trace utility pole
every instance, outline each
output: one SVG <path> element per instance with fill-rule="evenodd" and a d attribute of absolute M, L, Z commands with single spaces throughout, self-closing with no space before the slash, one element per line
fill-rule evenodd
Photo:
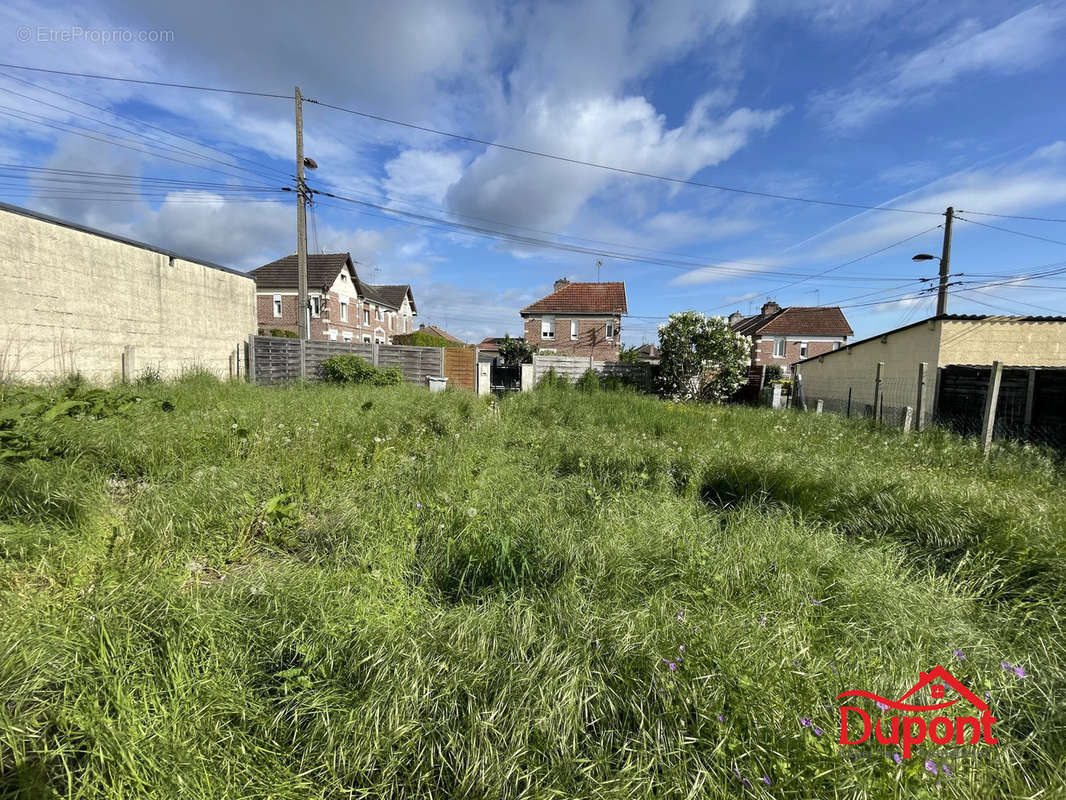
<path fill-rule="evenodd" d="M 949 281 L 952 226 L 954 215 L 954 207 L 947 207 L 945 215 L 944 237 L 939 272 L 939 281 L 936 313 L 938 316 L 946 314 L 947 306 L 947 290 Z"/>
<path fill-rule="evenodd" d="M 304 178 L 303 127 L 302 112 L 302 95 L 298 85 L 295 89 L 296 168 L 297 172 L 297 248 L 298 270 L 298 300 L 297 305 L 298 321 L 298 336 L 301 341 L 309 338 L 309 315 L 307 277 L 306 199 L 306 188 Z M 303 364 L 301 364 L 301 379 L 303 376 Z"/>

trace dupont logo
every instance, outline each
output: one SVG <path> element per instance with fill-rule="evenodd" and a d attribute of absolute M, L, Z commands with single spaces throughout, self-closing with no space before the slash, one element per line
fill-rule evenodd
<path fill-rule="evenodd" d="M 990 713 L 988 704 L 972 692 L 940 665 L 927 672 L 921 672 L 919 681 L 896 701 L 862 690 L 849 690 L 837 696 L 838 700 L 850 697 L 863 697 L 874 701 L 877 708 L 883 712 L 893 711 L 906 713 L 893 715 L 881 714 L 875 719 L 865 710 L 857 706 L 840 705 L 840 745 L 858 745 L 866 743 L 872 735 L 883 745 L 900 745 L 903 758 L 910 758 L 913 746 L 928 741 L 937 745 L 971 745 L 981 742 L 991 745 L 998 741 L 992 734 L 992 726 L 997 720 Z M 980 714 L 950 716 L 932 713 L 955 706 L 961 699 L 971 706 Z M 933 703 L 905 702 L 928 686 Z M 959 696 L 946 700 L 947 689 L 952 690 Z"/>

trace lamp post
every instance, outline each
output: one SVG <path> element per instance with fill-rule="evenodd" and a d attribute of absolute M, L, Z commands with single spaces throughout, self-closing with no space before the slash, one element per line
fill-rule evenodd
<path fill-rule="evenodd" d="M 952 226 L 954 215 L 954 207 L 947 207 L 945 215 L 944 238 L 942 248 L 942 253 L 940 257 L 925 253 L 916 254 L 912 257 L 912 261 L 924 261 L 936 259 L 940 262 L 936 315 L 941 316 L 947 313 L 947 293 L 950 264 Z"/>

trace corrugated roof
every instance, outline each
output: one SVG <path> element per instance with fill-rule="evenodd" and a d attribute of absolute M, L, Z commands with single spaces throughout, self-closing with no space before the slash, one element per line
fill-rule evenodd
<path fill-rule="evenodd" d="M 1026 316 L 945 314 L 934 316 L 921 320 L 844 345 L 836 350 L 802 359 L 797 363 L 801 363 L 831 356 L 835 354 L 848 351 L 857 346 L 913 328 L 927 323 L 939 321 L 996 321 L 1020 323 L 1066 323 L 1066 316 Z"/>
<path fill-rule="evenodd" d="M 766 334 L 781 334 L 830 336 L 849 336 L 854 334 L 840 307 L 795 307 L 789 306 L 771 314 L 746 317 L 731 326 L 734 331 L 745 335 Z"/>
<path fill-rule="evenodd" d="M 602 314 L 627 314 L 627 304 L 624 282 L 585 283 L 575 282 L 566 285 L 549 295 L 522 309 L 519 314 L 589 313 Z"/>

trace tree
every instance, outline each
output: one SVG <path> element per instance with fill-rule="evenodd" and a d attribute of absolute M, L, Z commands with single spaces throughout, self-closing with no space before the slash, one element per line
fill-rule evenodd
<path fill-rule="evenodd" d="M 660 387 L 663 395 L 680 400 L 699 400 L 719 402 L 730 396 L 745 382 L 749 355 L 749 340 L 733 331 L 725 320 L 693 311 L 671 314 L 666 324 L 659 326 L 660 352 Z"/>
<path fill-rule="evenodd" d="M 640 361 L 639 357 L 639 349 L 635 346 L 630 346 L 626 347 L 622 347 L 619 353 L 619 362 L 626 363 L 636 363 Z"/>
<path fill-rule="evenodd" d="M 516 366 L 523 363 L 531 363 L 533 355 L 537 352 L 537 347 L 522 338 L 512 338 L 506 334 L 504 339 L 500 341 L 498 348 L 499 355 L 504 364 L 508 366 Z"/>

